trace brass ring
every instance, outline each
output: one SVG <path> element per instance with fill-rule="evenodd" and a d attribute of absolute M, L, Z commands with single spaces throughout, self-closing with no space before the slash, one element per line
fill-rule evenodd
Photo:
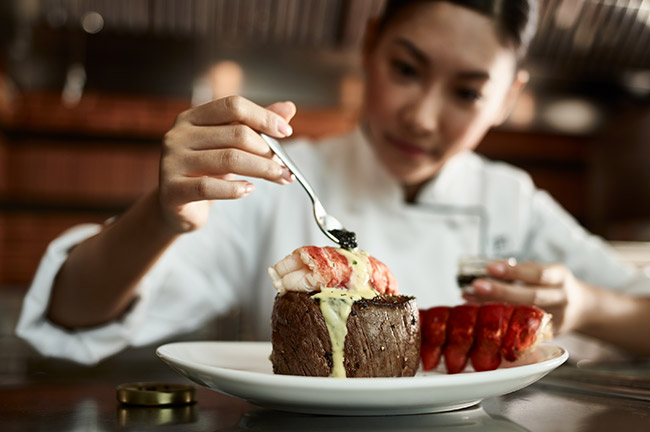
<path fill-rule="evenodd" d="M 168 383 L 160 382 L 136 382 L 134 383 L 122 384 L 117 387 L 117 400 L 121 403 L 130 405 L 149 406 L 180 405 L 190 404 L 196 402 L 196 392 L 194 386 L 185 384 Z"/>

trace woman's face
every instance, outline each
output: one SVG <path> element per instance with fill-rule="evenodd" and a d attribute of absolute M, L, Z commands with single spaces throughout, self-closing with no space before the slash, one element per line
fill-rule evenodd
<path fill-rule="evenodd" d="M 462 151 L 474 149 L 489 128 L 502 120 L 506 102 L 510 100 L 516 86 L 513 82 L 516 66 L 515 50 L 506 46 L 499 40 L 491 19 L 468 9 L 445 2 L 424 2 L 411 7 L 392 20 L 367 48 L 364 54 L 364 67 L 366 74 L 365 112 L 364 119 L 367 132 L 378 157 L 391 173 L 405 186 L 418 186 L 434 176 L 448 159 Z"/>

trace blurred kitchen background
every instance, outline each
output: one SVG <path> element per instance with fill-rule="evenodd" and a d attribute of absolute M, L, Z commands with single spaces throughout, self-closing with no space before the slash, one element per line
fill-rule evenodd
<path fill-rule="evenodd" d="M 4 0 L 0 2 L 0 287 L 11 287 L 21 294 L 32 278 L 39 259 L 50 240 L 74 223 L 102 221 L 116 214 L 156 185 L 160 139 L 180 112 L 197 103 L 237 92 L 261 104 L 290 99 L 296 102 L 300 111 L 293 124 L 296 135 L 321 136 L 343 132 L 354 126 L 362 98 L 362 79 L 358 54 L 367 20 L 380 12 L 384 0 Z M 532 79 L 507 124 L 487 136 L 479 151 L 489 157 L 504 160 L 528 170 L 539 187 L 546 189 L 587 228 L 617 243 L 630 259 L 645 264 L 649 250 L 642 242 L 650 240 L 650 0 L 542 0 L 538 35 L 533 41 L 528 62 Z"/>

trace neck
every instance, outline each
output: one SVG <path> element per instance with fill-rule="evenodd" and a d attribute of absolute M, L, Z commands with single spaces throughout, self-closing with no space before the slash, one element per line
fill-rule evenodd
<path fill-rule="evenodd" d="M 410 203 L 415 203 L 417 196 L 424 186 L 429 180 L 428 181 L 416 184 L 410 185 L 403 185 L 404 196 L 405 202 Z"/>

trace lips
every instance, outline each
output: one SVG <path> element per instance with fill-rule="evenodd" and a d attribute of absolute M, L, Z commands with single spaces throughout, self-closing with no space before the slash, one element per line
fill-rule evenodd
<path fill-rule="evenodd" d="M 386 138 L 388 143 L 395 149 L 401 153 L 409 157 L 414 157 L 414 158 L 426 156 L 429 154 L 429 151 L 418 146 L 410 142 L 388 136 Z"/>

